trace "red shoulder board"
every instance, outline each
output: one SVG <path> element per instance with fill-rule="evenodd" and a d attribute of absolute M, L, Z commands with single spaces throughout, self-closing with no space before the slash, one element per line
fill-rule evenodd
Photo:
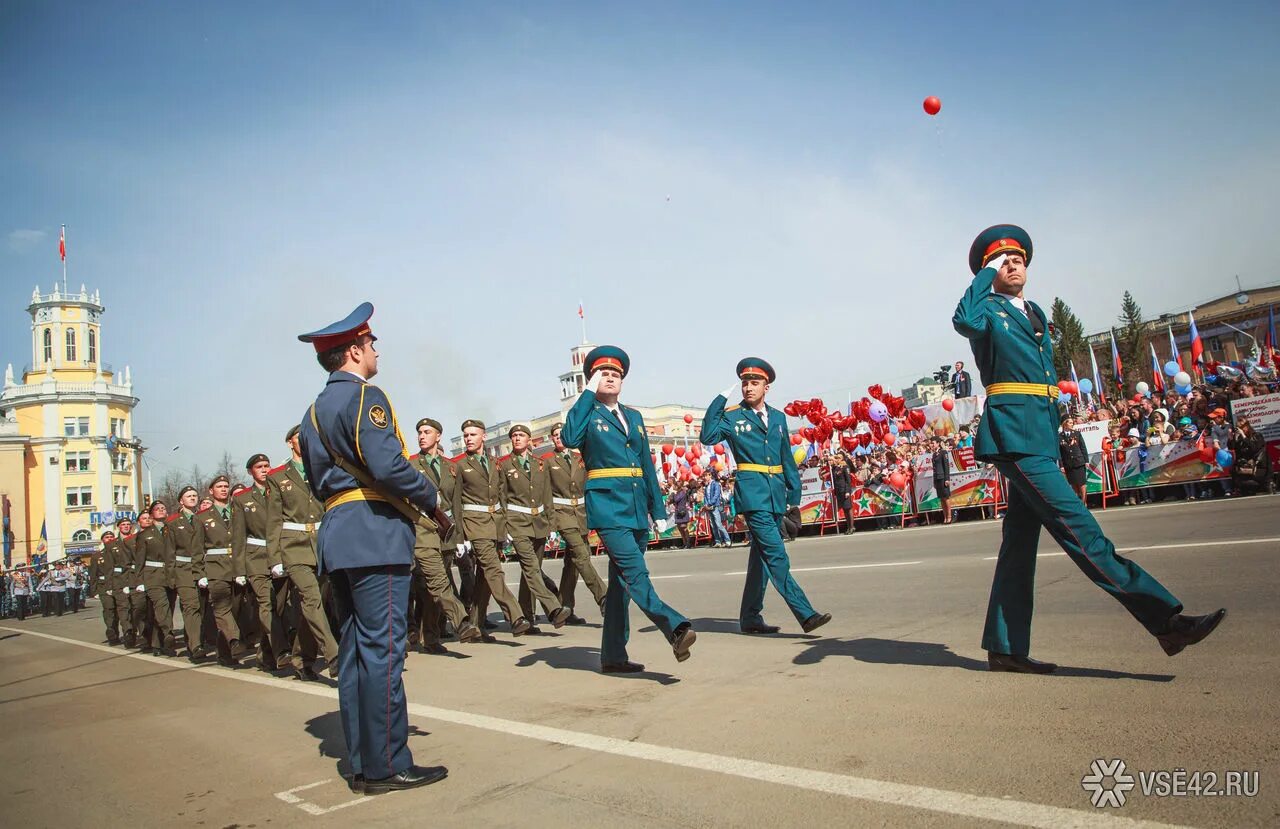
<path fill-rule="evenodd" d="M 509 460 L 512 456 L 508 454 L 497 459 L 498 464 L 499 463 Z"/>
<path fill-rule="evenodd" d="M 205 513 L 212 511 L 212 507 L 201 510 L 194 514 L 196 515 L 201 515 Z"/>
<path fill-rule="evenodd" d="M 135 531 L 135 532 L 129 535 L 124 537 L 124 540 L 131 540 L 137 536 L 138 532 Z"/>
<path fill-rule="evenodd" d="M 181 518 L 181 512 L 173 515 L 168 516 L 165 523 L 171 523 Z"/>
<path fill-rule="evenodd" d="M 410 460 L 416 460 L 420 458 L 421 456 L 421 451 L 410 456 Z"/>
<path fill-rule="evenodd" d="M 231 497 L 234 498 L 244 493 L 249 491 L 249 487 L 241 486 L 234 490 Z"/>
<path fill-rule="evenodd" d="M 273 474 L 284 471 L 287 466 L 287 462 L 271 469 L 268 474 Z"/>
<path fill-rule="evenodd" d="M 450 458 L 451 462 L 455 463 L 459 462 L 465 458 L 467 454 L 465 450 L 457 456 Z"/>

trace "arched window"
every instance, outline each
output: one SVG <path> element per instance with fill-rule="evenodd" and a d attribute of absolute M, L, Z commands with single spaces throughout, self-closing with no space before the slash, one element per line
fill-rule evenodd
<path fill-rule="evenodd" d="M 85 542 L 92 541 L 93 539 L 91 532 L 86 529 L 81 529 L 74 532 L 71 540 L 74 542 Z"/>
<path fill-rule="evenodd" d="M 52 332 L 50 328 L 45 328 L 43 334 L 43 359 L 45 363 L 50 363 L 53 359 Z"/>
<path fill-rule="evenodd" d="M 87 334 L 88 338 L 87 344 L 88 348 L 88 362 L 92 363 L 96 363 L 97 353 L 97 344 L 96 331 L 90 327 Z"/>
<path fill-rule="evenodd" d="M 76 361 L 76 340 L 74 328 L 67 328 L 65 336 L 66 344 L 66 361 L 71 362 Z"/>

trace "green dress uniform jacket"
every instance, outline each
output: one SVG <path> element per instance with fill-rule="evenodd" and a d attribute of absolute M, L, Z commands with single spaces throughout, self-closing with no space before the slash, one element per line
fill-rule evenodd
<path fill-rule="evenodd" d="M 216 505 L 196 514 L 195 521 L 198 533 L 198 553 L 193 563 L 197 580 L 202 577 L 210 580 L 233 581 L 236 577 L 245 575 L 244 561 L 232 548 L 230 513 L 232 509 L 228 504 L 228 513 L 225 519 Z"/>
<path fill-rule="evenodd" d="M 551 501 L 551 529 L 558 532 L 576 529 L 585 536 L 587 532 L 584 490 L 586 479 L 586 468 L 580 454 L 567 450 L 544 457 L 549 480 Z"/>
<path fill-rule="evenodd" d="M 456 482 L 454 464 L 450 459 L 441 455 L 436 456 L 434 467 L 429 456 L 420 453 L 410 457 L 410 462 L 436 486 L 438 494 L 437 499 L 438 508 L 452 521 L 456 521 L 452 507 L 453 492 Z M 449 534 L 441 539 L 441 545 L 451 544 L 455 534 L 451 527 Z M 433 525 L 436 523 L 428 518 Z M 436 532 L 439 536 L 439 527 Z"/>
<path fill-rule="evenodd" d="M 232 497 L 231 545 L 234 552 L 244 563 L 246 576 L 264 576 L 269 574 L 271 563 L 267 545 L 267 489 L 254 486 Z"/>
<path fill-rule="evenodd" d="M 195 563 L 197 557 L 202 557 L 203 551 L 199 546 L 199 534 L 194 513 L 184 509 L 169 518 L 166 524 L 166 538 L 171 548 L 174 564 L 175 587 L 192 587 L 198 579 Z"/>
<path fill-rule="evenodd" d="M 550 531 L 548 509 L 551 503 L 550 482 L 542 459 L 528 454 L 523 459 L 511 454 L 498 461 L 497 470 L 503 484 L 500 493 L 505 523 L 506 533 L 514 537 L 545 538 Z"/>
<path fill-rule="evenodd" d="M 800 505 L 801 489 L 800 476 L 792 453 L 785 413 L 766 405 L 767 426 L 753 409 L 737 405 L 726 408 L 727 399 L 719 394 L 710 404 L 704 415 L 700 437 L 702 443 L 709 446 L 724 441 L 730 445 L 737 466 L 734 505 L 738 514 L 759 511 L 780 515 L 786 513 L 789 507 Z"/>
<path fill-rule="evenodd" d="M 267 507 L 266 538 L 270 567 L 280 563 L 287 569 L 294 565 L 304 565 L 313 569 L 317 568 L 316 534 L 321 524 L 324 513 L 323 505 L 315 498 L 303 476 L 291 461 L 271 471 L 267 479 Z"/>
<path fill-rule="evenodd" d="M 596 399 L 594 392 L 588 390 L 582 393 L 566 417 L 561 436 L 565 444 L 582 449 L 590 459 L 591 470 L 609 470 L 611 474 L 594 477 L 588 472 L 584 487 L 588 525 L 593 528 L 648 530 L 650 517 L 655 521 L 666 519 L 665 501 L 660 489 L 642 416 L 635 410 L 620 404 L 619 409 L 627 421 L 626 431 L 614 414 Z"/>
<path fill-rule="evenodd" d="M 139 531 L 134 540 L 135 549 L 141 563 L 141 577 L 139 582 L 149 589 L 153 588 L 166 589 L 174 586 L 175 580 L 172 549 L 166 536 L 164 525 L 154 525 Z"/>
<path fill-rule="evenodd" d="M 457 536 L 456 542 L 483 540 L 491 540 L 497 543 L 505 538 L 504 514 L 502 510 L 503 488 L 504 484 L 496 462 L 486 458 L 482 461 L 481 456 L 468 454 L 456 462 L 453 495 L 451 499 Z"/>
<path fill-rule="evenodd" d="M 100 597 L 108 590 L 112 589 L 111 567 L 108 561 L 105 545 L 104 548 L 97 551 L 91 558 L 88 577 L 89 585 L 88 597 Z"/>

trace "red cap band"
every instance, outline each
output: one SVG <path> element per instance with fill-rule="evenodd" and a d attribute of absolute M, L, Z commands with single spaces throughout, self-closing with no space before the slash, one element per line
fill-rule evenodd
<path fill-rule="evenodd" d="M 1025 250 L 1017 239 L 1003 238 L 997 240 L 988 246 L 984 254 L 983 259 L 984 264 L 993 257 L 1001 253 L 1005 253 L 1016 252 L 1021 254 L 1025 257 Z"/>

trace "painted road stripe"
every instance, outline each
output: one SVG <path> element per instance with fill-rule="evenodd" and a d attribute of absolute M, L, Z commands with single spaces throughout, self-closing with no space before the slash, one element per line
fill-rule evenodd
<path fill-rule="evenodd" d="M 1166 827 L 1170 825 L 1016 800 L 870 779 L 596 735 L 409 702 L 408 713 L 422 718 L 606 754 L 753 780 L 854 799 L 940 813 L 1046 829 L 1084 829 L 1088 827 Z M 221 678 L 262 685 L 337 701 L 338 691 L 322 684 L 304 683 L 214 667 L 189 665 L 186 670 Z M 0 629 L 175 668 L 171 660 L 49 634 L 4 626 Z"/>
<path fill-rule="evenodd" d="M 1208 541 L 1129 547 L 1118 547 L 1117 552 L 1152 551 L 1192 548 L 1211 546 L 1232 546 L 1236 545 L 1280 542 L 1280 536 L 1264 538 Z M 1066 552 L 1056 552 L 1054 553 L 1039 553 L 1036 557 L 1066 556 Z M 996 560 L 998 556 L 983 557 L 984 561 Z"/>
<path fill-rule="evenodd" d="M 665 575 L 651 576 L 651 580 L 668 579 L 674 579 L 689 578 L 693 574 L 682 574 L 678 575 Z"/>
<path fill-rule="evenodd" d="M 903 562 L 870 563 L 842 565 L 808 567 L 802 568 L 792 567 L 790 572 L 808 572 L 834 570 L 903 566 L 921 564 L 923 561 L 907 561 Z M 746 571 L 737 571 L 723 574 L 727 576 L 735 576 L 746 575 Z"/>

